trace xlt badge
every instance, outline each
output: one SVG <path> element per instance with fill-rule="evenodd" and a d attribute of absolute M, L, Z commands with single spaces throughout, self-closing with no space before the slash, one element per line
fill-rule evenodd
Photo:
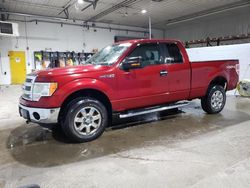
<path fill-rule="evenodd" d="M 101 78 L 114 78 L 115 76 L 115 74 L 106 74 L 108 75 L 103 75 L 99 77 Z"/>

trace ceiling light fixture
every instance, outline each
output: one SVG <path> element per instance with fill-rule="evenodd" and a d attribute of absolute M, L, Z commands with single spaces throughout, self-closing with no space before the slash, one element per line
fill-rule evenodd
<path fill-rule="evenodd" d="M 142 10 L 141 11 L 142 15 L 143 14 L 147 13 L 147 11 L 148 10 L 144 9 Z"/>
<path fill-rule="evenodd" d="M 77 0 L 78 4 L 83 4 L 84 2 L 84 0 L 78 0 L 78 2 Z"/>

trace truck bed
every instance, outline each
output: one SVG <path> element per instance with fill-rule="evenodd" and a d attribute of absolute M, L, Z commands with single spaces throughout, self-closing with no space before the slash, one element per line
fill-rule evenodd
<path fill-rule="evenodd" d="M 216 61 L 198 61 L 190 62 L 191 70 L 191 86 L 190 97 L 191 99 L 196 98 L 202 96 L 204 96 L 210 84 L 211 80 L 211 78 L 222 77 L 226 78 L 227 80 L 227 90 L 231 90 L 235 88 L 238 82 L 238 78 L 239 62 L 238 60 L 218 60 Z"/>

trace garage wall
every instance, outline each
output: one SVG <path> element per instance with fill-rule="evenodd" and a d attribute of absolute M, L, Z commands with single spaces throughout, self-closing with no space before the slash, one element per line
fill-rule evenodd
<path fill-rule="evenodd" d="M 233 35 L 247 34 L 250 33 L 250 6 L 246 7 L 240 8 L 204 17 L 167 26 L 165 32 L 165 38 L 175 38 L 180 39 L 183 41 L 195 40 L 217 37 Z M 224 42 L 222 43 L 228 45 L 220 46 L 206 47 L 192 48 L 188 49 L 188 53 L 191 61 L 195 61 L 227 59 L 239 59 L 240 63 L 240 79 L 246 78 L 250 79 L 250 66 L 249 68 L 250 60 L 250 39 L 245 40 L 241 40 Z M 235 92 L 230 92 L 231 95 Z M 245 44 L 239 44 L 241 43 L 247 43 Z M 246 72 L 247 67 L 248 71 Z"/>
<path fill-rule="evenodd" d="M 237 35 L 250 33 L 250 6 L 243 8 L 239 8 L 221 13 L 216 14 L 196 19 L 191 21 L 187 21 L 167 26 L 165 32 L 165 38 L 175 38 L 180 39 L 184 41 L 193 40 L 205 39 L 208 37 L 212 38 L 217 37 L 233 35 Z M 242 41 L 237 41 L 240 42 Z"/>
<path fill-rule="evenodd" d="M 81 27 L 67 25 L 63 25 L 63 27 L 59 24 L 37 22 L 39 23 L 37 25 L 35 22 L 29 23 L 25 26 L 25 23 L 19 22 L 20 37 L 14 38 L 0 37 L 0 84 L 10 84 L 10 79 L 11 79 L 9 63 L 8 55 L 8 51 L 12 50 L 17 51 L 25 51 L 26 53 L 27 69 L 28 73 L 32 70 L 34 61 L 33 52 L 43 50 L 60 51 L 91 52 L 95 48 L 101 49 L 105 46 L 114 42 L 114 36 L 128 36 L 142 38 L 140 37 L 145 37 L 143 33 L 139 33 L 122 31 L 118 31 L 101 29 L 97 29 L 97 32 L 94 32 L 92 27 L 88 30 Z M 160 30 L 153 30 L 152 33 L 155 38 L 163 38 L 164 33 Z M 141 30 L 145 30 L 142 28 L 128 27 L 120 26 L 112 26 L 126 29 Z M 101 24 L 102 26 L 106 26 L 110 27 L 110 25 Z M 27 50 L 27 46 L 29 47 Z"/>

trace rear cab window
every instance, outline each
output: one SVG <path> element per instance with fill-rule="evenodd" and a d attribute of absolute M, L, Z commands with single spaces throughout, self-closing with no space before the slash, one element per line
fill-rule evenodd
<path fill-rule="evenodd" d="M 179 48 L 177 45 L 178 44 L 172 43 L 165 43 L 164 46 L 165 50 L 163 51 L 165 51 L 165 55 L 164 62 L 166 64 L 174 64 L 183 63 L 183 58 Z"/>

